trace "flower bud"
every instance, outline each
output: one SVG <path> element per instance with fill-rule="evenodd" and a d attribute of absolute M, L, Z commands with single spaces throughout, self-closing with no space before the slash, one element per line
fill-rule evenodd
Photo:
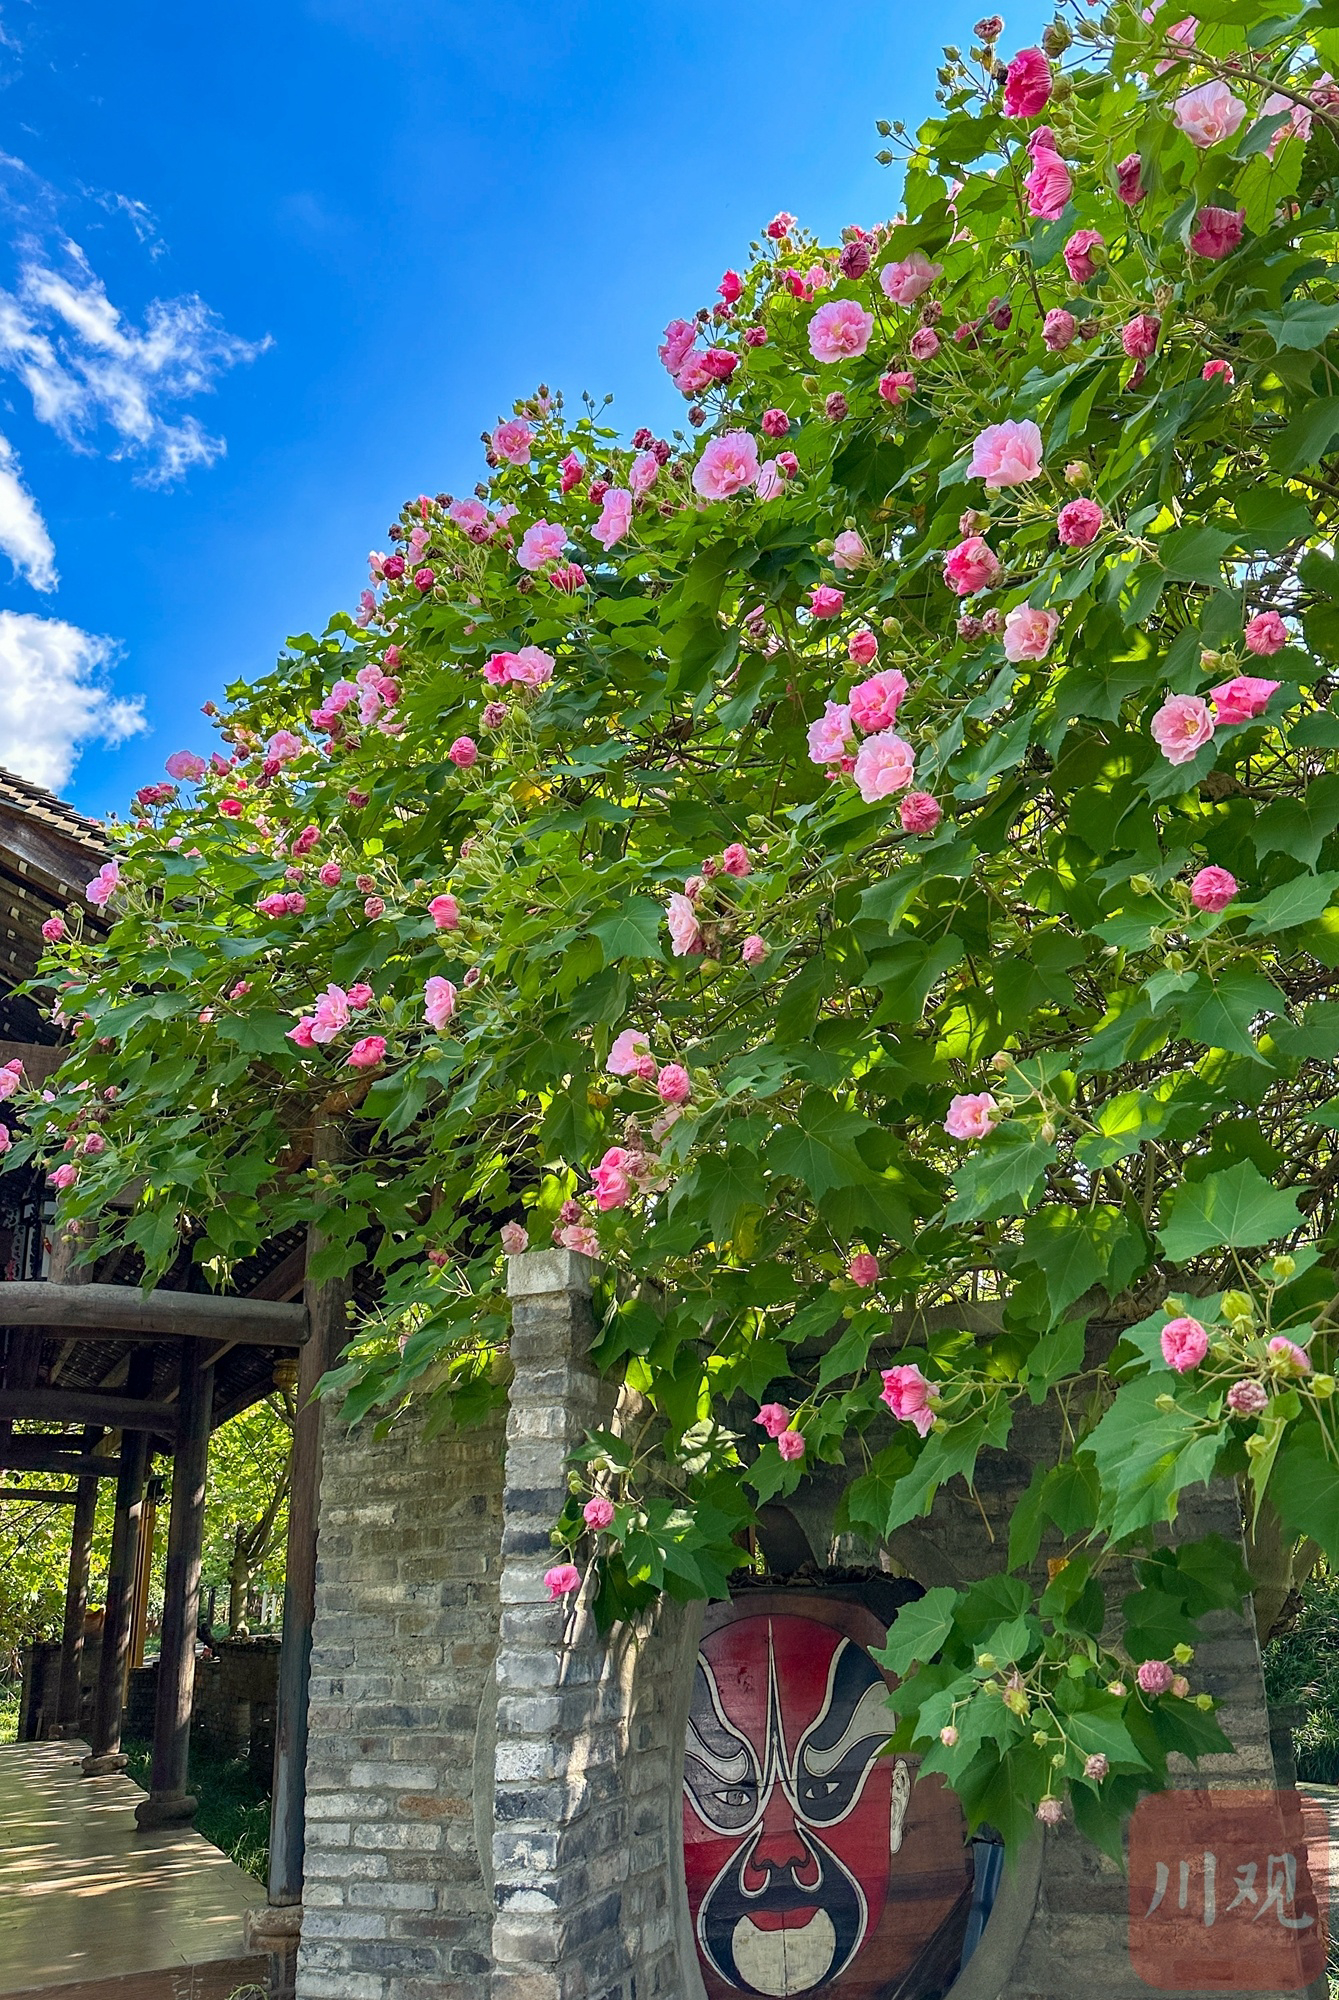
<path fill-rule="evenodd" d="M 1053 59 L 1059 58 L 1072 43 L 1073 35 L 1067 23 L 1058 17 L 1046 27 L 1041 36 L 1041 45 L 1046 54 Z"/>
<path fill-rule="evenodd" d="M 985 1672 L 992 1672 L 996 1667 L 998 1663 L 994 1655 L 987 1652 L 982 1652 L 976 1656 L 976 1664 L 979 1669 Z"/>
<path fill-rule="evenodd" d="M 1134 894 L 1141 897 L 1146 897 L 1155 893 L 1155 884 L 1149 876 L 1141 873 L 1131 876 L 1129 885 Z"/>
<path fill-rule="evenodd" d="M 1033 1733 L 1032 1741 L 1037 1748 L 1044 1748 L 1050 1740 L 1048 1732 L 1042 1728 Z"/>
<path fill-rule="evenodd" d="M 1164 1414 L 1169 1414 L 1177 1408 L 1175 1398 L 1166 1392 L 1155 1398 L 1154 1407 Z"/>
<path fill-rule="evenodd" d="M 903 627 L 900 620 L 895 617 L 890 616 L 881 620 L 881 628 L 885 635 L 893 638 L 900 637 L 903 631 Z"/>
<path fill-rule="evenodd" d="M 1066 1760 L 1064 1751 L 1060 1751 L 1053 1754 L 1051 1760 L 1051 1765 L 1053 1769 L 1062 1769 Z M 1048 1739 L 1043 1735 L 1041 1740 L 1044 1742 Z"/>
<path fill-rule="evenodd" d="M 1067 484 L 1080 490 L 1086 487 L 1090 478 L 1090 468 L 1085 462 L 1076 460 L 1066 464 L 1064 476 Z"/>
<path fill-rule="evenodd" d="M 1124 1698 L 1127 1694 L 1127 1687 L 1121 1680 L 1114 1680 L 1107 1685 L 1107 1692 L 1115 1698 Z"/>
<path fill-rule="evenodd" d="M 1254 1321 L 1254 1304 L 1248 1293 L 1237 1290 L 1230 1290 L 1223 1295 L 1221 1306 L 1222 1314 L 1229 1322 L 1240 1321 Z"/>
<path fill-rule="evenodd" d="M 1271 1447 L 1270 1441 L 1260 1432 L 1256 1432 L 1246 1440 L 1246 1454 L 1253 1459 L 1257 1459 L 1270 1451 Z"/>
<path fill-rule="evenodd" d="M 1180 1642 L 1173 1648 L 1172 1657 L 1179 1665 L 1187 1665 L 1194 1659 L 1194 1648 L 1184 1642 Z"/>
<path fill-rule="evenodd" d="M 1282 1253 L 1271 1260 L 1270 1275 L 1276 1281 L 1282 1283 L 1292 1278 L 1296 1271 L 1296 1261 L 1290 1254 Z"/>
<path fill-rule="evenodd" d="M 1214 1706 L 1214 1698 L 1206 1692 L 1194 1696 L 1194 1704 L 1196 1708 L 1204 1712 L 1211 1712 Z"/>
<path fill-rule="evenodd" d="M 1318 1398 L 1325 1400 L 1331 1398 L 1335 1391 L 1335 1379 L 1333 1375 L 1325 1373 L 1319 1373 L 1312 1376 L 1310 1386 L 1312 1393 Z"/>

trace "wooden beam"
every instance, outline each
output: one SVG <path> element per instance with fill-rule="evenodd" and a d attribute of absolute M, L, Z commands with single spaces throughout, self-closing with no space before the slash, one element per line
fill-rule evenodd
<path fill-rule="evenodd" d="M 0 1501 L 12 1500 L 48 1504 L 77 1504 L 79 1497 L 77 1488 L 60 1489 L 48 1488 L 8 1487 L 0 1486 Z"/>
<path fill-rule="evenodd" d="M 303 1305 L 156 1289 L 146 1293 L 134 1287 L 97 1284 L 65 1285 L 39 1281 L 0 1282 L 0 1326 L 82 1329 L 85 1338 L 121 1339 L 132 1333 L 173 1338 L 200 1337 L 251 1345 L 300 1347 L 307 1338 L 308 1316 Z"/>
<path fill-rule="evenodd" d="M 140 1430 L 175 1437 L 179 1416 L 175 1403 L 143 1401 L 122 1396 L 39 1386 L 31 1388 L 0 1390 L 0 1420 L 67 1421 L 72 1424 L 97 1425 L 107 1429 Z"/>
<path fill-rule="evenodd" d="M 149 1796 L 138 1804 L 135 1815 L 140 1828 L 190 1822 L 198 1802 L 188 1791 L 189 1747 L 195 1677 L 195 1648 L 198 1623 L 207 1472 L 214 1373 L 195 1342 L 181 1342 L 179 1387 L 182 1418 L 180 1440 L 174 1461 Z"/>
<path fill-rule="evenodd" d="M 121 1459 L 67 1450 L 50 1449 L 46 1444 L 34 1440 L 9 1438 L 0 1441 L 0 1470 L 80 1477 L 99 1477 L 120 1476 Z"/>
<path fill-rule="evenodd" d="M 51 1045 L 24 1043 L 0 1039 L 0 1065 L 7 1064 L 16 1057 L 23 1061 L 25 1082 L 37 1085 L 45 1083 L 70 1053 L 70 1045 Z"/>

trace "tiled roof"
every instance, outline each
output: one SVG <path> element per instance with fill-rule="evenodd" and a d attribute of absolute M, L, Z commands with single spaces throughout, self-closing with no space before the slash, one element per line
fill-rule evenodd
<path fill-rule="evenodd" d="M 84 815 L 43 787 L 0 767 L 0 803 L 17 809 L 81 844 L 95 847 L 101 854 L 106 852 L 105 831 L 100 823 Z"/>

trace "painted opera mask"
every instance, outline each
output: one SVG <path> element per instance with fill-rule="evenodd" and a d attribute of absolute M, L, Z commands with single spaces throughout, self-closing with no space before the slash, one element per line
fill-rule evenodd
<path fill-rule="evenodd" d="M 938 1781 L 927 1780 L 913 1799 L 914 1760 L 879 1755 L 893 1726 L 885 1680 L 866 1648 L 883 1634 L 858 1606 L 806 1603 L 821 1615 L 799 1615 L 787 1604 L 754 1613 L 746 1596 L 704 1640 L 698 1658 L 685 1750 L 684 1823 L 686 1884 L 700 1967 L 711 2000 L 734 1994 L 875 1996 L 907 1973 L 961 1903 L 968 1878 L 960 1812 Z"/>

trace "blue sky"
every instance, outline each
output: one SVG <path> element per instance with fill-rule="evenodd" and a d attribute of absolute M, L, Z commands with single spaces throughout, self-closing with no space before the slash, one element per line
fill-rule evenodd
<path fill-rule="evenodd" d="M 621 426 L 681 422 L 683 406 L 654 356 L 665 320 L 703 304 L 769 215 L 784 206 L 831 239 L 844 223 L 882 220 L 896 208 L 897 172 L 875 164 L 877 116 L 916 122 L 931 110 L 940 42 L 967 42 L 979 5 L 930 8 L 899 0 L 740 0 L 712 7 L 582 0 L 561 9 L 520 0 L 428 0 L 398 11 L 356 0 L 231 0 L 227 8 L 5 0 L 0 15 L 0 569 L 0 761 L 57 785 L 93 813 L 116 807 L 178 747 L 206 741 L 198 706 L 234 678 L 267 670 L 284 639 L 357 602 L 365 559 L 408 494 L 467 490 L 481 474 L 478 432 L 542 379 L 568 394 L 613 392 Z M 1045 14 L 1035 2 L 1008 15 L 1004 53 L 1035 37 Z"/>

